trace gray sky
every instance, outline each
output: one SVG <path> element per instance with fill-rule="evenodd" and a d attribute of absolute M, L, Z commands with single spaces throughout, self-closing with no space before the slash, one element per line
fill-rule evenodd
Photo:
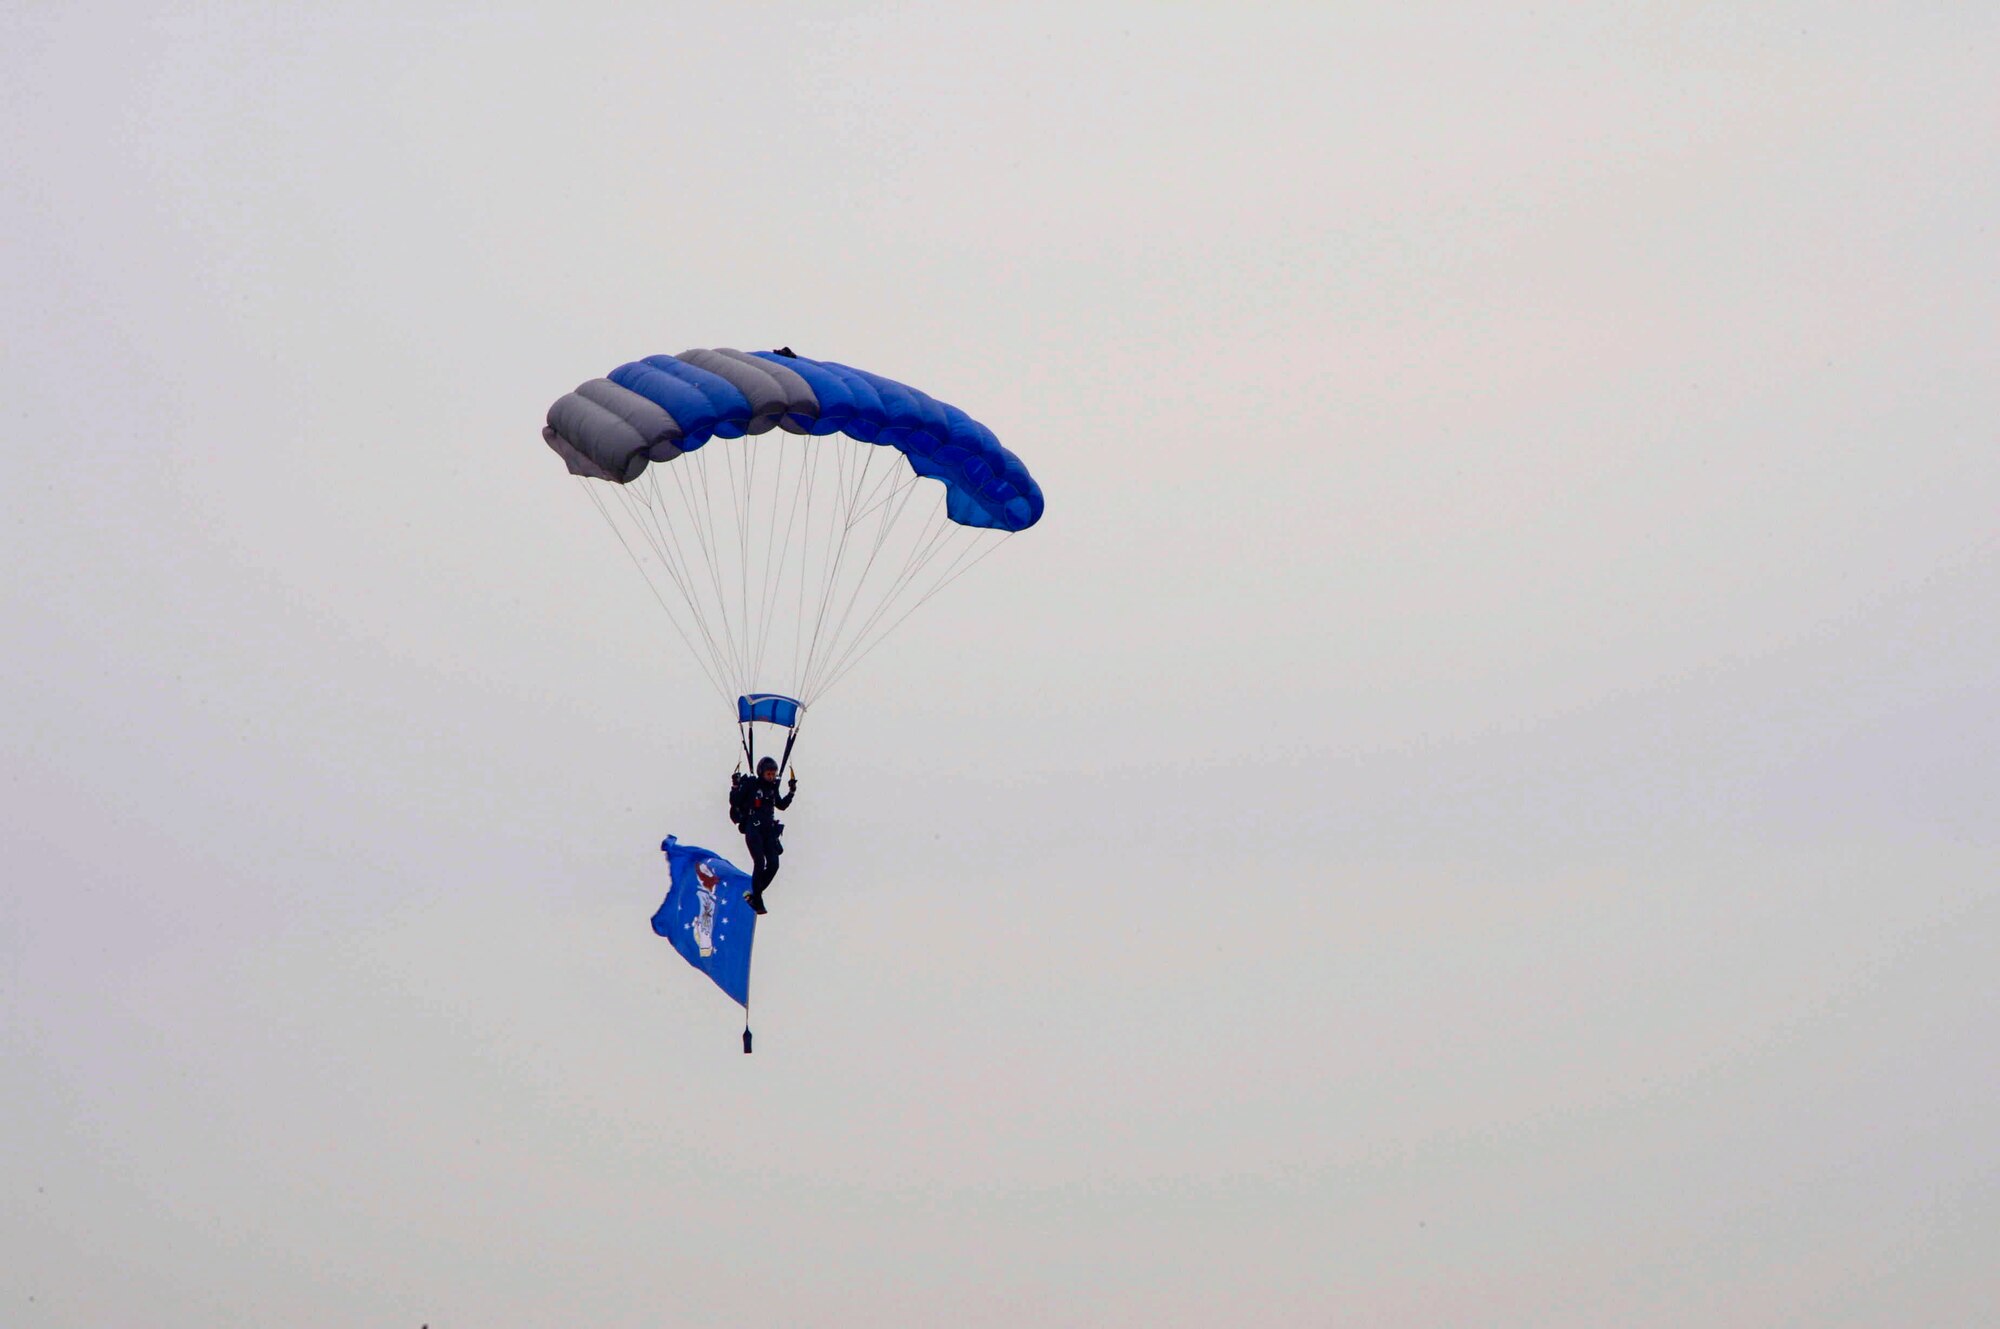
<path fill-rule="evenodd" d="M 5 309 L 0 694 L 0 1320 L 10 1325 L 1946 1325 L 2000 1319 L 2000 609 L 2000 12 L 1984 6 L 1481 6 L 490 9 L 9 6 L 0 24 L 0 303 Z M 930 607 L 814 713 L 788 855 L 756 961 L 757 1056 L 736 1051 L 737 1010 L 650 933 L 664 832 L 721 846 L 732 732 L 636 577 L 535 435 L 550 399 L 635 354 L 782 343 L 912 381 L 985 419 L 1038 473 L 1049 517 Z"/>

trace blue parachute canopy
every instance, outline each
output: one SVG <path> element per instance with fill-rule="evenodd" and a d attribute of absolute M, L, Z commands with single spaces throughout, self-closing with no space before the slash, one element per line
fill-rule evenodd
<path fill-rule="evenodd" d="M 797 731 L 797 720 L 923 605 L 1044 514 L 1043 494 L 1020 460 L 966 412 L 882 375 L 782 351 L 700 349 L 633 360 L 560 396 L 548 410 L 542 438 L 577 479 L 573 487 L 602 515 L 722 702 L 736 710 L 747 755 L 753 755 L 755 720 Z"/>
<path fill-rule="evenodd" d="M 1043 493 L 1021 461 L 988 429 L 961 410 L 894 380 L 829 361 L 819 361 L 782 351 L 690 350 L 677 356 L 657 355 L 627 363 L 563 396 L 550 408 L 543 437 L 575 475 L 627 485 L 652 462 L 667 462 L 716 438 L 736 438 L 777 428 L 802 435 L 842 434 L 902 452 L 912 472 L 944 483 L 948 518 L 959 525 L 1015 532 L 1033 526 L 1043 514 Z"/>

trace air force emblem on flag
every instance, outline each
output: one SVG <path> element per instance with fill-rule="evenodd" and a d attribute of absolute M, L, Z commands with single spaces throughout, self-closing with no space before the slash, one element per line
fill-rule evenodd
<path fill-rule="evenodd" d="M 695 863 L 697 886 L 698 912 L 690 927 L 701 958 L 709 958 L 714 954 L 713 937 L 716 909 L 716 891 L 719 884 L 718 873 L 710 860 Z"/>
<path fill-rule="evenodd" d="M 749 875 L 724 858 L 700 847 L 682 845 L 671 835 L 661 844 L 670 870 L 670 889 L 651 922 L 655 933 L 669 940 L 688 962 L 705 973 L 734 1000 L 747 1007 L 750 959 L 757 917 L 741 897 L 751 884 Z"/>

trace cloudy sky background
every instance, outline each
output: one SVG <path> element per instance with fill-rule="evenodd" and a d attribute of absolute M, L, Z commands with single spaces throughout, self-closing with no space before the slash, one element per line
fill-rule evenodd
<path fill-rule="evenodd" d="M 1477 5 L 499 8 L 11 5 L 0 23 L 0 382 L 10 433 L 1 461 L 0 1319 L 11 1325 L 1089 1324 L 1896 1325 L 2000 1318 L 2000 609 L 2000 13 L 1976 6 Z M 535 435 L 550 399 L 635 354 L 778 343 L 889 373 L 970 408 L 1035 468 L 1049 516 L 925 610 L 816 712 L 755 986 L 756 1057 L 737 1052 L 738 1012 L 649 932 L 664 832 L 723 846 L 732 731 L 632 570 Z"/>

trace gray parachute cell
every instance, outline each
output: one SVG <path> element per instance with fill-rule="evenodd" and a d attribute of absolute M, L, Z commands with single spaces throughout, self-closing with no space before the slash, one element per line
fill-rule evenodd
<path fill-rule="evenodd" d="M 607 409 L 633 427 L 647 441 L 648 455 L 653 462 L 667 461 L 681 454 L 679 445 L 684 432 L 670 413 L 652 401 L 605 379 L 595 379 L 580 385 L 577 394 Z"/>
<path fill-rule="evenodd" d="M 561 459 L 571 475 L 617 483 L 623 483 L 618 477 L 606 471 L 596 463 L 572 447 L 553 427 L 545 426 L 542 431 L 543 440 Z"/>
<path fill-rule="evenodd" d="M 747 356 L 738 359 L 730 352 L 712 349 L 692 349 L 679 354 L 674 358 L 726 380 L 746 397 L 751 409 L 751 417 L 744 425 L 745 433 L 753 435 L 767 432 L 795 408 L 785 387 L 762 362 Z"/>
<path fill-rule="evenodd" d="M 637 478 L 649 460 L 668 460 L 678 455 L 682 429 L 669 413 L 656 404 L 605 379 L 595 379 L 557 400 L 549 409 L 544 437 L 574 474 L 585 474 L 623 484 Z M 579 460 L 591 468 L 579 471 Z"/>
<path fill-rule="evenodd" d="M 714 353 L 770 376 L 777 384 L 787 403 L 784 416 L 777 423 L 788 432 L 799 434 L 808 433 L 807 426 L 818 418 L 819 404 L 816 394 L 804 378 L 794 370 L 781 364 L 734 349 L 720 349 Z"/>

